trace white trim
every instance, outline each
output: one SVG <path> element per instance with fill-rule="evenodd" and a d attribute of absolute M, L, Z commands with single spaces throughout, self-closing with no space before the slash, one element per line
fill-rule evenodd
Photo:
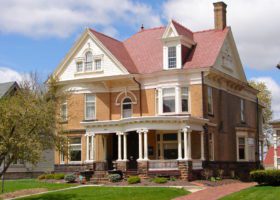
<path fill-rule="evenodd" d="M 121 105 L 122 101 L 127 97 L 131 99 L 132 103 L 133 104 L 137 104 L 137 98 L 135 94 L 131 91 L 127 91 L 125 88 L 125 91 L 120 92 L 117 96 L 115 101 L 115 105 L 117 106 Z M 122 95 L 125 94 L 125 97 L 120 100 L 121 95 Z M 129 96 L 127 95 L 131 95 L 133 98 L 133 99 Z"/>

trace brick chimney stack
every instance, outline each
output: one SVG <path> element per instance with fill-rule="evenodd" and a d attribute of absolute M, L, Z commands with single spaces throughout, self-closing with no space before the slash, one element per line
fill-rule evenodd
<path fill-rule="evenodd" d="M 222 2 L 219 2 L 213 3 L 214 7 L 215 23 L 215 29 L 219 30 L 223 30 L 227 25 L 226 18 L 226 14 L 227 10 L 226 12 L 227 5 L 225 3 L 221 1 Z"/>

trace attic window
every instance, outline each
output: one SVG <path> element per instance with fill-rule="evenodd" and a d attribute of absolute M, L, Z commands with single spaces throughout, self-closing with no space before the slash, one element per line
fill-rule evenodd
<path fill-rule="evenodd" d="M 85 71 L 92 71 L 93 67 L 93 56 L 91 52 L 89 50 L 85 55 Z"/>
<path fill-rule="evenodd" d="M 174 46 L 170 47 L 168 47 L 168 67 L 169 69 L 176 68 L 176 47 Z"/>

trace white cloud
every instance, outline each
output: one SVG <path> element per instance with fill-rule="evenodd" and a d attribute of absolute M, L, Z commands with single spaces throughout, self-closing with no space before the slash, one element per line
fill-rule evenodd
<path fill-rule="evenodd" d="M 58 37 L 66 37 L 75 31 L 82 27 L 89 26 L 99 26 L 111 34 L 115 35 L 114 24 L 123 23 L 133 26 L 140 26 L 139 23 L 144 23 L 148 26 L 156 26 L 161 24 L 160 17 L 154 14 L 152 9 L 149 5 L 142 3 L 136 3 L 131 0 L 58 0 L 42 0 L 38 1 L 30 0 L 10 0 L 1 2 L 0 11 L 0 31 L 6 33 L 18 33 L 33 37 L 53 36 Z"/>
<path fill-rule="evenodd" d="M 228 6 L 227 9 L 228 23 L 232 28 L 239 52 L 244 65 L 254 68 L 261 69 L 268 69 L 275 66 L 280 60 L 279 54 L 280 50 L 280 27 L 277 22 L 280 17 L 279 6 L 280 8 L 280 1 L 276 0 L 256 0 L 252 1 L 236 0 L 233 1 L 225 0 Z M 197 30 L 212 29 L 214 26 L 214 14 L 212 2 L 215 1 L 203 0 L 167 0 L 163 6 L 164 14 L 166 19 L 175 18 L 189 28 L 193 30 Z"/>
<path fill-rule="evenodd" d="M 0 67 L 0 83 L 15 81 L 20 82 L 24 79 L 25 75 L 18 72 L 12 69 L 4 67 Z"/>
<path fill-rule="evenodd" d="M 265 82 L 268 88 L 271 91 L 272 95 L 272 102 L 273 118 L 276 119 L 280 119 L 280 84 L 278 84 L 275 80 L 270 77 L 259 77 L 257 78 L 253 78 L 253 80 L 260 82 Z"/>

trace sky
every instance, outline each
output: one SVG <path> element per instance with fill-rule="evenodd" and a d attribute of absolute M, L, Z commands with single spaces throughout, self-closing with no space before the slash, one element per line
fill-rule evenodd
<path fill-rule="evenodd" d="M 37 72 L 41 79 L 45 79 L 57 66 L 87 26 L 121 40 L 124 40 L 139 30 L 142 24 L 147 28 L 167 25 L 168 21 L 173 18 L 193 31 L 210 29 L 214 28 L 214 20 L 212 0 L 120 0 L 22 0 L 0 0 L 0 82 L 11 81 L 15 80 L 19 81 L 30 72 Z M 225 0 L 227 6 L 227 23 L 232 29 L 237 46 L 248 80 L 264 81 L 273 94 L 272 105 L 274 113 L 274 118 L 280 118 L 280 71 L 275 67 L 280 60 L 280 27 L 277 21 L 280 17 L 280 0 Z"/>

